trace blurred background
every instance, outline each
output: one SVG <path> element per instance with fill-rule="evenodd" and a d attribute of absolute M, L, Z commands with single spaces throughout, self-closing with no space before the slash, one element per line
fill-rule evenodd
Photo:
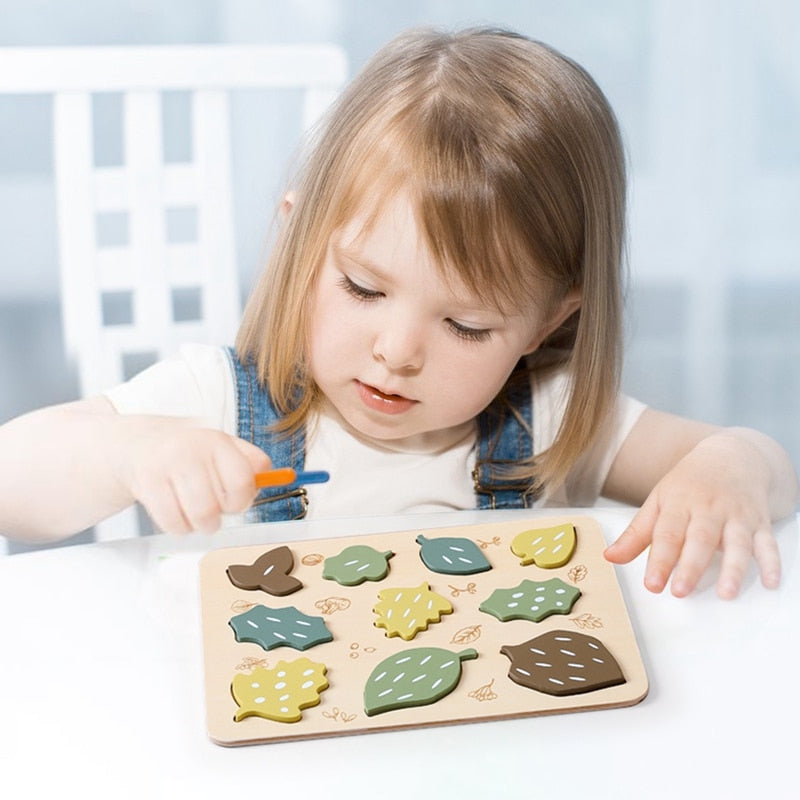
<path fill-rule="evenodd" d="M 755 426 L 778 438 L 800 464 L 800 426 L 796 409 L 800 395 L 800 3 L 787 0 L 405 0 L 117 0 L 0 0 L 0 47 L 204 43 L 334 43 L 344 47 L 352 75 L 381 44 L 406 27 L 423 24 L 450 28 L 489 23 L 510 27 L 561 49 L 588 69 L 608 95 L 623 128 L 630 166 L 629 273 L 625 391 L 659 408 L 717 423 Z M 50 100 L 34 95 L 0 98 L 0 422 L 39 406 L 77 398 L 79 391 L 75 366 L 64 355 L 60 318 Z M 274 120 L 260 119 L 257 105 L 244 96 L 234 100 L 232 115 L 236 256 L 243 297 L 259 269 L 274 208 L 295 142 Z M 95 105 L 98 125 L 115 126 L 113 97 Z"/>

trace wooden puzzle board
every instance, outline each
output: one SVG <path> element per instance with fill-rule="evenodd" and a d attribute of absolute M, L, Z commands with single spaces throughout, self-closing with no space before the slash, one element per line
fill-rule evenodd
<path fill-rule="evenodd" d="M 443 724 L 524 717 L 543 714 L 627 706 L 640 702 L 648 692 L 647 676 L 613 568 L 602 556 L 605 544 L 599 524 L 588 516 L 557 517 L 286 543 L 295 560 L 291 575 L 303 582 L 299 590 L 282 597 L 234 587 L 225 570 L 231 565 L 252 564 L 258 557 L 282 545 L 268 544 L 211 551 L 203 558 L 200 569 L 208 733 L 213 742 L 231 746 Z M 517 645 L 546 632 L 556 630 L 587 634 L 601 641 L 618 662 L 626 682 L 580 694 L 558 697 L 519 685 L 508 678 L 511 660 L 500 652 L 502 645 Z M 455 653 L 474 648 L 478 658 L 462 661 L 460 680 L 450 693 L 433 704 L 391 710 L 370 716 L 365 713 L 364 688 L 374 668 L 385 658 L 421 646 L 443 648 Z M 238 706 L 231 689 L 233 677 L 261 667 L 274 670 L 280 661 L 290 662 L 303 657 L 325 665 L 328 688 L 319 693 L 320 704 L 302 709 L 302 719 L 294 723 L 252 716 L 235 721 Z M 285 645 L 266 650 L 256 643 L 237 641 L 229 620 L 258 604 L 274 609 L 293 606 L 304 614 L 321 617 L 334 639 L 301 651 Z M 505 622 L 478 608 L 497 589 L 515 587 L 523 580 L 541 581 L 556 577 L 582 592 L 568 614 L 556 613 L 539 622 L 518 619 Z M 375 625 L 378 593 L 384 589 L 419 586 L 423 581 L 454 608 L 408 642 Z M 510 548 L 511 541 L 523 531 L 568 523 L 574 525 L 578 543 L 568 563 L 556 569 L 543 569 L 533 564 L 524 566 Z M 421 560 L 418 535 L 428 538 L 461 537 L 474 541 L 493 568 L 470 576 L 433 573 Z M 349 587 L 322 577 L 324 562 L 353 544 L 370 546 L 379 552 L 392 551 L 387 577 Z"/>

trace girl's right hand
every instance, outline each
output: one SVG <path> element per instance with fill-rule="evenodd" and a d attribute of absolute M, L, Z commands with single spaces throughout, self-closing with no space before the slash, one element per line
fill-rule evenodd
<path fill-rule="evenodd" d="M 241 513 L 251 505 L 258 491 L 255 484 L 255 473 L 271 468 L 271 459 L 255 445 L 220 431 L 199 427 L 188 420 L 174 417 L 118 416 L 122 432 L 125 457 L 117 461 L 117 478 L 132 498 L 143 505 L 158 528 L 168 533 L 213 532 L 220 527 L 222 514 Z"/>
<path fill-rule="evenodd" d="M 138 501 L 142 503 L 158 527 L 167 532 L 212 531 L 219 528 L 222 514 L 243 512 L 256 497 L 255 473 L 271 468 L 271 458 L 254 445 L 220 431 L 201 427 L 195 421 L 179 417 L 118 414 L 106 397 L 100 396 L 33 411 L 0 425 L 0 531 L 11 538 L 34 543 L 55 541 L 83 530 Z"/>

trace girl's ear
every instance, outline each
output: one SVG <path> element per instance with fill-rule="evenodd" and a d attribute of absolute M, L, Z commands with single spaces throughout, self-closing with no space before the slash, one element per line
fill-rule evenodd
<path fill-rule="evenodd" d="M 282 200 L 280 206 L 280 211 L 281 219 L 284 220 L 287 218 L 295 204 L 296 200 L 296 191 L 294 190 L 287 191 Z"/>
<path fill-rule="evenodd" d="M 531 341 L 525 355 L 535 352 L 543 342 L 572 316 L 580 307 L 582 303 L 582 293 L 580 287 L 575 287 L 567 292 L 551 315 L 548 321 L 543 324 Z"/>

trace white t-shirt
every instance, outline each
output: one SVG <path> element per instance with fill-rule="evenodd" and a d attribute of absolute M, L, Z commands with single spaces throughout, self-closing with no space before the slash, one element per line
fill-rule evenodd
<path fill-rule="evenodd" d="M 308 519 L 469 509 L 476 507 L 472 475 L 475 459 L 476 427 L 473 420 L 445 434 L 427 434 L 411 448 L 363 440 L 339 418 L 333 407 L 325 407 L 307 430 L 306 470 L 327 470 L 331 477 L 328 483 L 308 485 Z M 172 415 L 192 418 L 204 426 L 236 435 L 236 397 L 233 375 L 224 349 L 206 345 L 184 345 L 177 356 L 161 361 L 106 394 L 118 413 Z M 645 407 L 641 403 L 623 395 L 618 400 L 614 421 L 575 465 L 565 484 L 547 492 L 537 505 L 556 506 L 590 506 L 597 500 L 609 469 L 621 445 Z M 533 378 L 533 440 L 537 453 L 547 449 L 555 439 L 566 403 L 567 378 L 563 373 L 551 373 L 546 379 Z"/>

